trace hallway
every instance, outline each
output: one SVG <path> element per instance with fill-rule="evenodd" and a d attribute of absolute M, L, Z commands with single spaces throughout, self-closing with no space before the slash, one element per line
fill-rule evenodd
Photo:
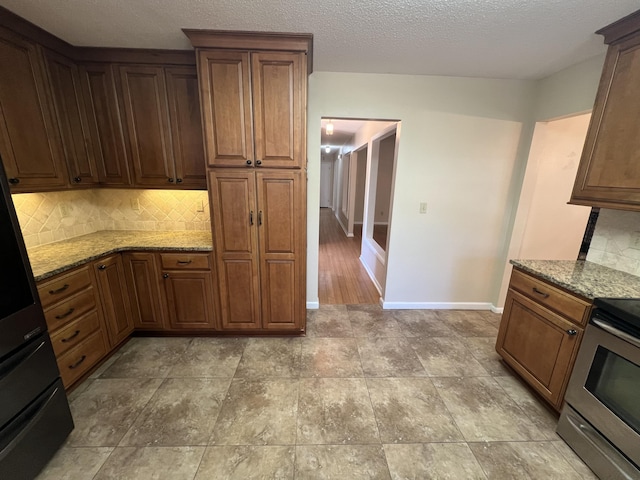
<path fill-rule="evenodd" d="M 320 208 L 319 279 L 319 300 L 321 305 L 332 304 L 378 304 L 380 295 L 359 259 L 362 239 L 358 236 L 351 238 L 347 238 L 330 208 Z"/>

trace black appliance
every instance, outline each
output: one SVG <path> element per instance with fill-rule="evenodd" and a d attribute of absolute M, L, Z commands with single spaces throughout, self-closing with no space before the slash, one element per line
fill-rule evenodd
<path fill-rule="evenodd" d="M 590 321 L 587 326 L 566 393 L 566 402 L 559 421 L 557 432 L 591 468 L 600 478 L 628 480 L 640 479 L 640 299 L 596 299 Z"/>
<path fill-rule="evenodd" d="M 69 407 L 49 337 L 45 320 L 10 193 L 5 172 L 0 158 L 0 382 L 0 479 L 15 480 L 30 480 L 35 478 L 65 440 L 74 427 Z"/>

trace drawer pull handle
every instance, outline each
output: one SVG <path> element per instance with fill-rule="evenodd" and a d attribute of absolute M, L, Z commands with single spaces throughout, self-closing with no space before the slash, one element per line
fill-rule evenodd
<path fill-rule="evenodd" d="M 187 265 L 192 263 L 192 260 L 188 260 L 182 261 L 183 260 L 179 260 L 176 262 L 180 265 Z"/>
<path fill-rule="evenodd" d="M 577 330 L 573 329 L 568 329 L 566 333 L 571 336 L 575 336 L 577 334 Z"/>
<path fill-rule="evenodd" d="M 538 287 L 533 287 L 533 292 L 543 297 L 544 298 L 548 298 L 549 296 L 549 294 L 541 291 L 536 288 Z"/>
<path fill-rule="evenodd" d="M 107 268 L 105 264 L 102 264 L 97 267 L 100 270 L 105 270 Z"/>
<path fill-rule="evenodd" d="M 82 355 L 82 356 L 77 362 L 72 365 L 69 365 L 68 369 L 74 369 L 81 365 L 85 360 L 87 357 L 86 355 Z"/>
<path fill-rule="evenodd" d="M 66 343 L 72 340 L 77 337 L 80 333 L 80 330 L 76 330 L 70 337 L 64 339 L 60 339 L 62 343 Z"/>
<path fill-rule="evenodd" d="M 72 307 L 66 312 L 62 314 L 58 315 L 55 316 L 56 319 L 62 319 L 72 314 L 75 310 L 76 309 Z"/>
<path fill-rule="evenodd" d="M 51 290 L 50 289 L 49 294 L 54 295 L 62 292 L 68 289 L 70 285 L 68 284 L 64 284 L 63 286 L 55 290 Z"/>

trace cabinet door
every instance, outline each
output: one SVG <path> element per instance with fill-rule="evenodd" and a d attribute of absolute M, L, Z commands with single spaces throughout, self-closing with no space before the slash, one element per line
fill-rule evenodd
<path fill-rule="evenodd" d="M 186 188 L 196 188 L 206 190 L 206 165 L 204 155 L 203 135 L 201 117 L 197 72 L 195 67 L 165 67 L 167 94 L 169 107 L 171 134 L 175 166 L 176 184 Z"/>
<path fill-rule="evenodd" d="M 640 34 L 617 45 L 610 46 L 602 75 L 586 140 L 570 203 L 636 210 L 640 210 L 640 124 L 638 120 L 640 113 Z"/>
<path fill-rule="evenodd" d="M 123 257 L 134 324 L 136 328 L 158 330 L 164 328 L 164 309 L 165 299 L 162 293 L 161 278 L 155 253 L 125 253 Z"/>
<path fill-rule="evenodd" d="M 175 175 L 173 157 L 171 150 L 171 136 L 169 126 L 169 116 L 163 67 L 156 67 L 128 65 L 118 67 L 120 84 L 121 100 L 123 105 L 132 161 L 134 169 L 134 184 L 142 186 L 169 187 L 175 185 Z"/>
<path fill-rule="evenodd" d="M 13 192 L 55 189 L 59 189 L 67 184 L 67 175 L 64 165 L 63 152 L 41 57 L 35 44 L 7 30 L 0 28 L 0 152 Z"/>
<path fill-rule="evenodd" d="M 132 184 L 128 164 L 128 156 L 125 145 L 119 108 L 117 102 L 113 72 L 111 66 L 100 64 L 88 64 L 80 68 L 83 90 L 89 123 L 90 135 L 93 140 L 93 152 L 98 169 L 98 176 L 101 184 L 115 186 L 122 186 Z"/>
<path fill-rule="evenodd" d="M 565 390 L 582 336 L 583 330 L 560 316 L 553 313 L 517 292 L 510 289 L 508 293 L 496 345 L 496 350 L 510 366 L 514 368 L 522 377 L 558 410 L 561 408 Z"/>
<path fill-rule="evenodd" d="M 120 255 L 116 254 L 104 258 L 95 262 L 94 266 L 97 277 L 103 311 L 111 348 L 112 348 L 128 337 L 134 328 L 128 294 L 126 290 L 126 281 L 122 259 Z"/>
<path fill-rule="evenodd" d="M 90 140 L 88 122 L 80 82 L 80 76 L 77 65 L 72 61 L 61 55 L 45 49 L 44 55 L 53 95 L 56 115 L 61 135 L 71 185 L 83 186 L 97 184 L 99 180 Z"/>
<path fill-rule="evenodd" d="M 255 155 L 256 164 L 269 167 L 301 168 L 305 156 L 305 137 L 306 113 L 304 100 L 306 96 L 306 59 L 303 53 L 279 53 L 263 52 L 251 54 L 252 62 L 252 79 Z"/>
<path fill-rule="evenodd" d="M 245 52 L 202 50 L 198 52 L 201 104 L 203 111 L 205 145 L 208 165 L 213 166 L 244 166 L 253 164 L 254 154 L 251 109 L 251 98 L 249 72 L 249 54 Z"/>
<path fill-rule="evenodd" d="M 215 329 L 215 314 L 213 298 L 213 286 L 212 275 L 210 271 L 203 272 L 171 271 L 163 273 L 165 289 L 167 300 L 170 326 L 174 329 Z"/>
<path fill-rule="evenodd" d="M 255 329 L 260 327 L 260 307 L 257 250 L 257 232 L 258 214 L 256 206 L 255 175 L 253 171 L 217 169 L 209 172 L 210 203 L 212 207 L 212 217 L 218 280 L 220 295 L 221 319 L 222 328 L 232 330 Z"/>
<path fill-rule="evenodd" d="M 305 180 L 302 171 L 261 171 L 256 173 L 258 202 L 258 218 L 262 325 L 263 329 L 280 330 L 304 330 L 306 313 L 305 267 L 306 261 L 305 219 L 306 211 Z"/>

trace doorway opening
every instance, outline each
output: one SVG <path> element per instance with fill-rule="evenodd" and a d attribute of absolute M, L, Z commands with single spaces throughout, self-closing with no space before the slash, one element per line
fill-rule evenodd
<path fill-rule="evenodd" d="M 392 121 L 323 118 L 322 122 L 321 143 L 320 231 L 319 252 L 319 304 L 378 304 L 384 292 L 392 208 L 393 188 L 400 122 Z"/>

